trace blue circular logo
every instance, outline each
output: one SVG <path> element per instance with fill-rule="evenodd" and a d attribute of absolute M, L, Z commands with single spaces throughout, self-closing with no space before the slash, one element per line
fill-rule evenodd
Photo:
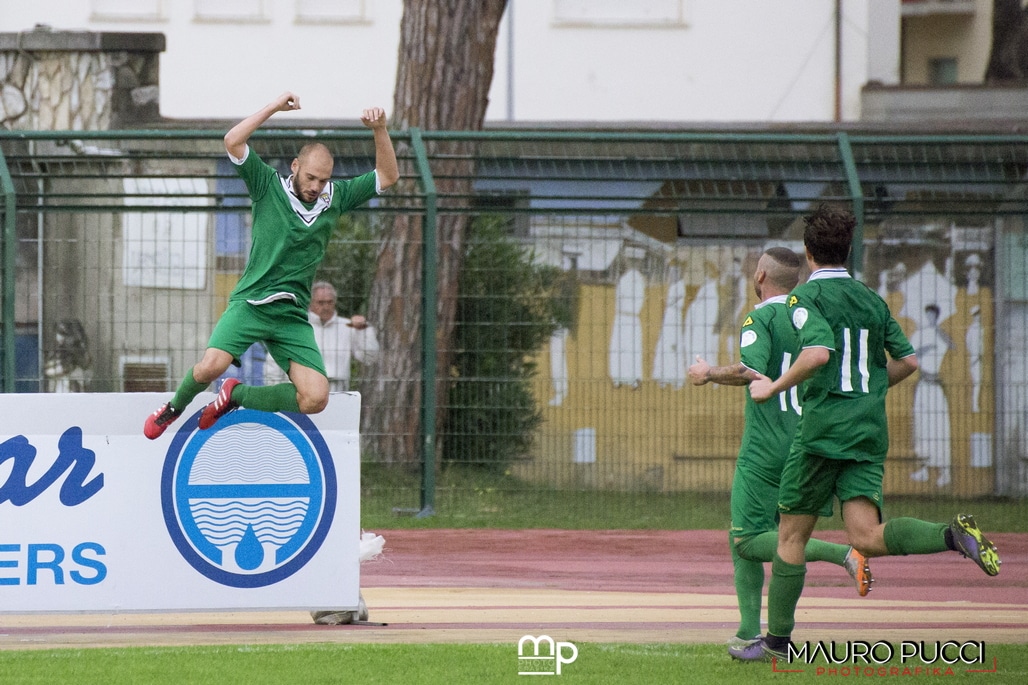
<path fill-rule="evenodd" d="M 185 421 L 172 442 L 165 460 L 161 485 L 162 508 L 168 532 L 184 559 L 202 575 L 225 586 L 253 588 L 268 586 L 291 576 L 306 564 L 322 544 L 330 528 L 336 504 L 337 483 L 330 452 L 318 430 L 307 416 L 238 409 L 220 419 L 210 430 L 198 429 L 198 412 Z"/>

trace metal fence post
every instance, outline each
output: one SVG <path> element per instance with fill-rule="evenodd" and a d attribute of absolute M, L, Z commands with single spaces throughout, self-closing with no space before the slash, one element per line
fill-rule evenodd
<path fill-rule="evenodd" d="M 409 130 L 415 158 L 426 199 L 426 212 L 422 230 L 422 399 L 420 411 L 420 427 L 422 442 L 421 466 L 422 476 L 420 510 L 416 517 L 426 517 L 434 514 L 436 425 L 435 420 L 437 408 L 436 388 L 437 322 L 437 194 L 420 128 L 413 127 Z"/>
<path fill-rule="evenodd" d="M 16 277 L 15 273 L 17 241 L 16 228 L 16 199 L 13 182 L 2 150 L 0 150 L 0 189 L 2 189 L 4 201 L 2 260 L 2 292 L 0 292 L 0 307 L 2 319 L 3 380 L 0 389 L 5 393 L 13 393 L 15 389 L 15 375 L 16 371 L 15 356 L 15 293 Z"/>
<path fill-rule="evenodd" d="M 856 219 L 856 225 L 852 242 L 851 267 L 853 277 L 859 281 L 863 281 L 863 259 L 864 209 L 864 198 L 849 138 L 846 132 L 840 132 L 837 137 L 842 160 L 853 206 L 853 213 Z"/>

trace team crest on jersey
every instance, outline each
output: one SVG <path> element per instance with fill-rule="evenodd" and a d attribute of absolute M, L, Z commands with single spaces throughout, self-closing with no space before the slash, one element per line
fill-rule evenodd
<path fill-rule="evenodd" d="M 747 317 L 743 323 L 743 326 L 748 326 L 753 324 L 753 320 L 752 317 L 748 316 Z"/>
<path fill-rule="evenodd" d="M 744 348 L 756 342 L 757 338 L 756 332 L 751 329 L 743 331 L 740 341 L 740 347 Z"/>
<path fill-rule="evenodd" d="M 790 308 L 794 306 L 794 305 L 798 303 L 798 298 L 794 295 L 789 297 L 788 306 Z"/>
<path fill-rule="evenodd" d="M 808 318 L 808 311 L 804 308 L 797 308 L 792 315 L 792 320 L 793 324 L 796 329 L 802 329 Z"/>

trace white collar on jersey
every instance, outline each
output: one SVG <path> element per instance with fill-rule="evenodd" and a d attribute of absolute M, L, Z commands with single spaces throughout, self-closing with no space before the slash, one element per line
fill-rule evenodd
<path fill-rule="evenodd" d="M 293 191 L 293 174 L 287 178 L 279 177 L 285 192 L 291 204 L 293 210 L 309 227 L 331 204 L 334 192 L 334 185 L 330 180 L 326 185 L 311 209 L 307 209 Z"/>
<path fill-rule="evenodd" d="M 839 267 L 832 268 L 822 268 L 812 273 L 808 280 L 812 280 L 828 278 L 850 278 L 851 276 L 845 268 Z"/>
<path fill-rule="evenodd" d="M 757 304 L 755 308 L 756 309 L 762 308 L 763 306 L 768 305 L 775 303 L 785 304 L 787 299 L 787 295 L 780 295 L 771 297 Z"/>

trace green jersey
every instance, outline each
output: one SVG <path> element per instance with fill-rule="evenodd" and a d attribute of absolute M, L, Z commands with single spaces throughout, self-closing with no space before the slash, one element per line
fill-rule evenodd
<path fill-rule="evenodd" d="M 794 289 L 788 298 L 788 310 L 799 339 L 799 348 L 822 347 L 830 351 L 830 360 L 802 384 L 801 396 L 803 415 L 797 437 L 797 446 L 802 452 L 824 457 L 881 463 L 885 458 L 889 444 L 885 402 L 888 380 L 886 352 L 895 360 L 911 355 L 915 352 L 882 298 L 865 285 L 851 278 L 844 268 L 818 269 L 804 284 Z"/>
<path fill-rule="evenodd" d="M 745 412 L 745 424 L 739 456 L 739 468 L 759 471 L 777 483 L 797 427 L 801 411 L 797 389 L 793 388 L 766 402 L 757 404 L 746 391 Z M 766 299 L 747 315 L 742 327 L 740 338 L 740 358 L 743 365 L 774 380 L 783 374 L 790 366 L 797 352 L 796 334 L 790 322 L 786 305 L 786 295 Z"/>
<path fill-rule="evenodd" d="M 292 299 L 304 312 L 308 308 L 312 283 L 317 269 L 324 256 L 328 241 L 337 225 L 340 215 L 366 202 L 376 194 L 376 175 L 373 171 L 346 181 L 330 181 L 314 203 L 305 203 L 293 193 L 292 180 L 283 178 L 248 146 L 246 155 L 241 162 L 234 159 L 237 171 L 246 184 L 252 204 L 252 243 L 245 269 L 230 297 L 230 301 L 244 300 L 256 305 L 282 299 Z"/>

